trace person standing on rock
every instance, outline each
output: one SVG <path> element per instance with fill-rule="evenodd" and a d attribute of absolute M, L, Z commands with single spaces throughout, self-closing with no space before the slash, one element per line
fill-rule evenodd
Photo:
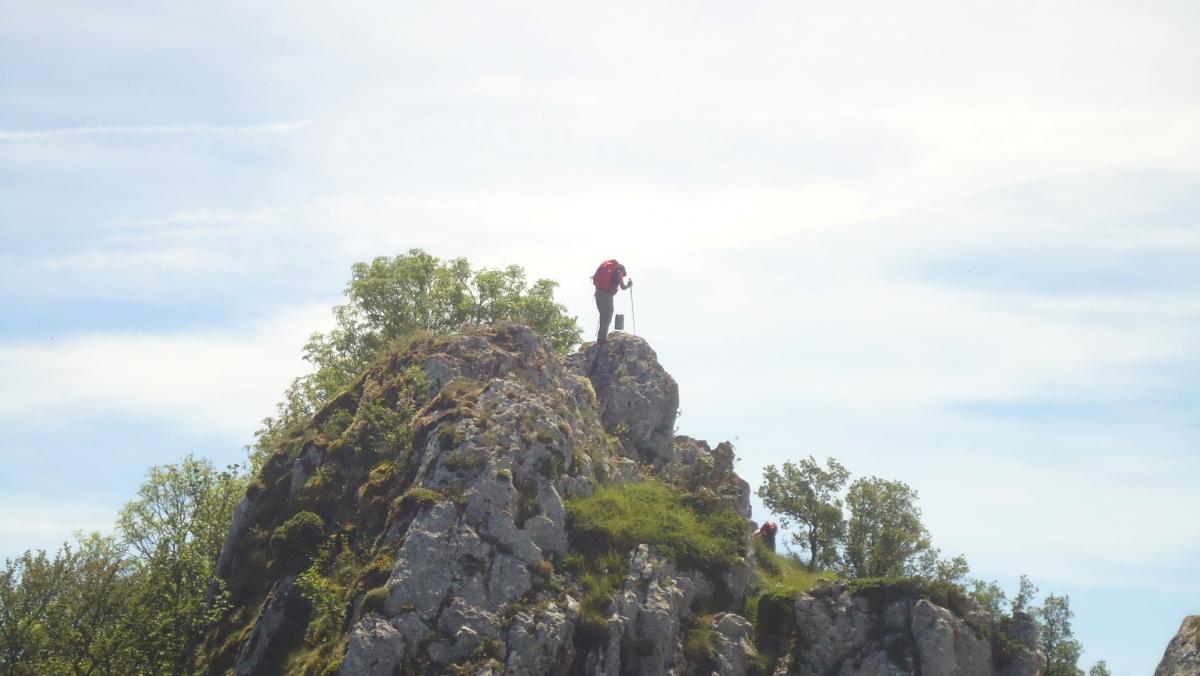
<path fill-rule="evenodd" d="M 626 280 L 627 270 L 615 258 L 603 262 L 593 275 L 593 281 L 595 288 L 595 299 L 599 314 L 599 327 L 597 337 L 597 344 L 603 344 L 606 340 L 614 309 L 614 296 L 620 289 L 629 289 L 632 285 L 632 279 Z"/>

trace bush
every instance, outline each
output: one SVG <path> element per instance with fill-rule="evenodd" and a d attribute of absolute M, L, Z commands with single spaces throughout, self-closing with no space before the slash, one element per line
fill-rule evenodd
<path fill-rule="evenodd" d="M 324 537 L 324 521 L 317 515 L 308 511 L 301 511 L 273 531 L 270 541 L 270 546 L 276 563 L 282 565 L 291 570 L 305 569 L 318 552 Z"/>

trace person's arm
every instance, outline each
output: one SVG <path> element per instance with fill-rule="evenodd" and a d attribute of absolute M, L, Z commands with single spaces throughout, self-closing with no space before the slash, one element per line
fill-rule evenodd
<path fill-rule="evenodd" d="M 627 289 L 631 287 L 633 283 L 631 279 L 627 279 L 627 280 L 621 283 L 620 288 L 623 289 Z"/>

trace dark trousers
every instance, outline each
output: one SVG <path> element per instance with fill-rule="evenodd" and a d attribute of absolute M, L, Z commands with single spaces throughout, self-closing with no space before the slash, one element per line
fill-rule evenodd
<path fill-rule="evenodd" d="M 614 310 L 614 299 L 615 293 L 609 293 L 598 289 L 595 293 L 596 304 L 598 309 L 600 322 L 597 337 L 597 342 L 601 343 L 605 342 Z"/>

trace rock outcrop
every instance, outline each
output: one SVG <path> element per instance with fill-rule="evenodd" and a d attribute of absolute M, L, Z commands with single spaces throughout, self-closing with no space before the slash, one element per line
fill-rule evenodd
<path fill-rule="evenodd" d="M 1200 615 L 1193 615 L 1184 619 L 1179 630 L 1176 635 L 1170 642 L 1161 661 L 1156 669 L 1154 676 L 1195 676 L 1200 674 Z"/>
<path fill-rule="evenodd" d="M 281 444 L 256 477 L 236 513 L 217 567 L 232 605 L 201 646 L 196 670 L 209 673 L 604 675 L 719 674 L 1038 674 L 1041 664 L 1028 641 L 1010 641 L 1001 661 L 991 629 L 916 594 L 902 594 L 882 606 L 870 594 L 833 589 L 759 605 L 756 616 L 742 616 L 755 584 L 748 484 L 734 473 L 734 447 L 674 435 L 679 389 L 646 341 L 620 332 L 563 360 L 527 327 L 506 324 L 418 340 L 392 350 Z M 642 531 L 638 539 L 581 528 L 572 509 L 640 486 L 680 496 L 671 506 L 710 526 L 717 544 L 702 550 Z"/>
<path fill-rule="evenodd" d="M 1043 672 L 1046 660 L 1037 650 L 1036 624 L 1031 635 L 1027 615 L 1021 614 L 1011 626 L 994 627 L 973 605 L 963 599 L 958 613 L 922 597 L 920 586 L 898 583 L 856 590 L 840 585 L 801 595 L 793 602 L 793 614 L 786 619 L 795 623 L 789 634 L 796 641 L 777 673 L 804 676 L 896 675 L 947 676 L 962 674 L 1003 674 L 1007 676 L 1032 676 Z"/>

